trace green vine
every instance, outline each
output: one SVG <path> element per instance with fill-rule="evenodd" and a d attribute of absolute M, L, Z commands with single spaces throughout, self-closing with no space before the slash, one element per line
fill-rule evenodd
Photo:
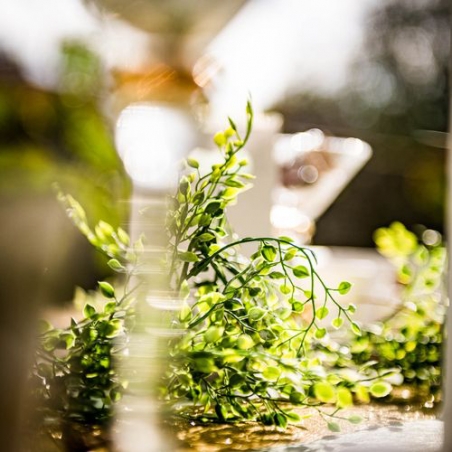
<path fill-rule="evenodd" d="M 379 323 L 367 326 L 361 337 L 355 340 L 351 347 L 352 357 L 355 362 L 360 363 L 376 360 L 379 367 L 398 367 L 404 383 L 410 385 L 419 396 L 437 394 L 441 385 L 441 367 L 443 327 L 446 306 L 445 286 L 446 250 L 441 242 L 439 234 L 429 231 L 438 238 L 434 243 L 426 244 L 401 224 L 396 222 L 388 228 L 381 228 L 374 233 L 378 250 L 396 266 L 398 281 L 402 288 L 402 303 L 398 311 L 389 318 Z"/>
<path fill-rule="evenodd" d="M 229 119 L 229 127 L 213 137 L 223 160 L 203 175 L 198 161 L 188 158 L 175 195 L 168 200 L 167 235 L 169 245 L 167 266 L 171 290 L 180 294 L 182 302 L 177 321 L 184 334 L 168 342 L 170 359 L 160 391 L 161 399 L 181 416 L 206 422 L 231 422 L 256 420 L 266 425 L 284 426 L 301 419 L 292 407 L 315 407 L 325 418 L 331 431 L 340 428 L 334 421 L 337 411 L 369 396 L 384 397 L 392 387 L 385 379 L 393 371 L 365 366 L 353 372 L 335 367 L 337 361 L 321 351 L 317 344 L 332 343 L 328 332 L 346 325 L 358 337 L 362 331 L 351 316 L 356 308 L 352 305 L 343 307 L 338 298 L 350 290 L 351 285 L 344 281 L 337 287 L 328 287 L 317 272 L 315 258 L 311 250 L 297 245 L 288 237 L 235 238 L 226 220 L 227 207 L 236 201 L 238 195 L 249 188 L 253 176 L 245 172 L 247 162 L 239 156 L 251 133 L 254 112 L 248 103 L 246 132 L 242 137 L 233 121 Z M 63 420 L 103 425 L 111 419 L 112 407 L 127 389 L 112 363 L 126 345 L 126 339 L 133 327 L 134 312 L 140 300 L 135 297 L 136 287 L 131 287 L 139 269 L 144 237 L 132 245 L 126 232 L 101 222 L 92 230 L 81 206 L 69 195 L 59 194 L 60 198 L 73 222 L 98 250 L 109 257 L 109 267 L 123 275 L 123 283 L 116 288 L 106 282 L 98 283 L 102 299 L 95 297 L 84 306 L 82 320 L 72 319 L 68 328 L 58 329 L 44 323 L 33 374 L 40 411 Z M 240 245 L 254 243 L 256 251 L 247 259 L 240 254 Z M 330 325 L 326 319 L 330 311 L 336 314 Z M 352 415 L 349 422 L 358 422 L 357 417 Z"/>

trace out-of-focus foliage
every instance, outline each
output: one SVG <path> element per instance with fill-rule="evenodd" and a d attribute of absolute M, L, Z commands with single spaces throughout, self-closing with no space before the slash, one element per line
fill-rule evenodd
<path fill-rule="evenodd" d="M 0 85 L 0 191 L 6 196 L 21 196 L 51 193 L 51 183 L 56 182 L 82 199 L 93 218 L 105 218 L 114 224 L 119 224 L 121 213 L 114 205 L 128 194 L 128 185 L 119 159 L 113 146 L 111 133 L 102 113 L 100 102 L 104 99 L 105 89 L 104 75 L 98 58 L 83 45 L 76 43 L 66 43 L 62 49 L 62 70 L 60 80 L 60 89 L 58 93 L 47 92 L 26 84 L 18 71 L 1 71 L 12 64 L 4 60 L 0 61 L 0 77 L 4 79 Z"/>
<path fill-rule="evenodd" d="M 53 183 L 72 193 L 82 200 L 91 218 L 103 218 L 117 226 L 123 221 L 127 204 L 117 202 L 128 198 L 129 184 L 113 145 L 111 132 L 102 110 L 102 104 L 106 99 L 105 75 L 96 55 L 82 45 L 73 42 L 63 45 L 60 85 L 54 93 L 29 85 L 12 61 L 0 55 L 0 214 L 4 220 L 1 227 L 0 246 L 10 261 L 0 266 L 0 275 L 8 275 L 8 268 L 37 269 L 42 275 L 39 281 L 41 294 L 46 303 L 59 303 L 72 297 L 74 284 L 87 288 L 92 287 L 96 280 L 110 272 L 102 256 L 94 252 L 80 240 L 76 231 L 67 224 L 55 198 Z M 14 297 L 14 287 L 10 286 L 8 276 L 0 276 L 0 283 L 6 297 Z M 26 285 L 29 278 L 24 273 L 21 277 Z"/>
<path fill-rule="evenodd" d="M 405 383 L 414 385 L 415 389 L 425 395 L 435 394 L 439 390 L 441 383 L 441 357 L 446 294 L 445 285 L 446 252 L 439 234 L 431 230 L 424 231 L 421 241 L 401 224 L 396 222 L 388 228 L 381 228 L 375 232 L 375 241 L 380 252 L 391 260 L 396 267 L 399 283 L 403 285 L 403 303 L 399 311 L 385 321 L 365 327 L 363 335 L 355 340 L 350 347 L 354 361 L 360 363 L 364 363 L 374 359 L 377 367 L 399 367 Z"/>
<path fill-rule="evenodd" d="M 240 154 L 250 134 L 253 115 L 250 104 L 247 109 L 248 126 L 243 140 L 232 120 L 226 130 L 215 135 L 214 140 L 223 158 L 202 174 L 198 160 L 189 158 L 175 194 L 170 197 L 166 227 L 168 250 L 163 266 L 172 294 L 179 294 L 179 309 L 168 318 L 168 325 L 183 334 L 161 336 L 168 348 L 159 393 L 162 403 L 176 414 L 191 421 L 228 423 L 254 421 L 283 428 L 302 419 L 292 407 L 310 407 L 316 409 L 331 431 L 339 431 L 338 418 L 357 424 L 358 416 L 341 417 L 338 411 L 352 405 L 353 401 L 387 396 L 392 388 L 388 380 L 394 370 L 350 365 L 348 369 L 332 368 L 329 359 L 314 345 L 329 341 L 328 323 L 335 330 L 348 327 L 355 336 L 362 333 L 352 316 L 356 308 L 352 305 L 342 306 L 339 298 L 350 290 L 351 284 L 343 280 L 337 287 L 328 287 L 317 272 L 312 251 L 297 245 L 288 237 L 239 238 L 231 234 L 226 215 L 228 206 L 234 204 L 239 194 L 249 188 L 253 176 L 242 171 L 247 162 Z M 45 322 L 32 375 L 41 418 L 50 417 L 63 425 L 71 422 L 105 426 L 111 419 L 113 403 L 130 390 L 112 364 L 113 360 L 120 362 L 128 352 L 130 332 L 141 332 L 137 317 L 149 300 L 135 294 L 136 284 L 140 284 L 139 274 L 143 275 L 143 253 L 147 241 L 145 235 L 132 245 L 126 233 L 102 221 L 91 229 L 82 206 L 69 195 L 59 197 L 72 220 L 93 246 L 109 257 L 109 267 L 126 276 L 125 288 L 116 288 L 104 281 L 99 283 L 99 291 L 105 300 L 99 304 L 87 298 L 81 321 L 74 320 L 64 329 L 55 328 Z M 248 259 L 239 254 L 239 246 L 245 243 L 256 244 L 256 252 Z M 331 310 L 333 320 L 325 320 Z"/>

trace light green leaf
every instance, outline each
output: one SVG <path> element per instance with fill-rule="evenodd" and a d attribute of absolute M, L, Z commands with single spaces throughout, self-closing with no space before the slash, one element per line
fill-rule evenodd
<path fill-rule="evenodd" d="M 225 199 L 227 200 L 234 199 L 240 191 L 240 189 L 232 187 L 229 187 L 225 190 L 224 190 L 221 196 Z"/>
<path fill-rule="evenodd" d="M 327 403 L 336 403 L 336 392 L 334 387 L 330 384 L 326 382 L 319 382 L 314 385 L 314 394 L 317 399 L 322 402 Z"/>
<path fill-rule="evenodd" d="M 292 291 L 291 287 L 285 284 L 282 284 L 279 288 L 282 294 L 287 295 L 291 293 Z"/>
<path fill-rule="evenodd" d="M 318 339 L 324 338 L 327 332 L 325 328 L 318 328 L 315 333 L 315 337 Z"/>
<path fill-rule="evenodd" d="M 344 281 L 340 283 L 337 290 L 342 295 L 344 295 L 349 292 L 351 287 L 351 283 L 347 282 L 348 281 Z"/>
<path fill-rule="evenodd" d="M 248 316 L 250 320 L 257 321 L 261 320 L 266 314 L 266 312 L 264 309 L 257 307 L 252 307 L 248 312 Z"/>
<path fill-rule="evenodd" d="M 212 326 L 207 329 L 207 330 L 204 334 L 204 340 L 208 343 L 214 343 L 221 339 L 223 337 L 224 331 L 224 327 Z"/>
<path fill-rule="evenodd" d="M 282 273 L 278 271 L 275 271 L 268 274 L 268 277 L 272 279 L 281 279 L 285 278 L 285 275 Z"/>
<path fill-rule="evenodd" d="M 187 158 L 186 161 L 188 166 L 192 167 L 193 168 L 198 169 L 199 167 L 199 163 L 196 159 L 192 158 Z"/>
<path fill-rule="evenodd" d="M 327 307 L 325 306 L 321 306 L 323 307 L 318 308 L 316 312 L 316 317 L 319 319 L 323 319 L 328 315 L 329 311 Z"/>
<path fill-rule="evenodd" d="M 204 233 L 203 233 L 196 237 L 200 242 L 205 242 L 212 241 L 214 238 L 215 240 L 215 235 L 211 233 L 206 233 L 208 232 Z"/>
<path fill-rule="evenodd" d="M 96 312 L 95 308 L 90 304 L 88 303 L 84 305 L 83 314 L 85 318 L 90 318 L 97 313 Z"/>
<path fill-rule="evenodd" d="M 223 132 L 219 131 L 221 132 L 217 132 L 214 136 L 214 142 L 217 146 L 221 147 L 225 145 L 227 141 L 227 140 Z"/>
<path fill-rule="evenodd" d="M 340 425 L 338 423 L 334 422 L 328 422 L 327 425 L 329 430 L 333 432 L 340 432 L 341 430 Z"/>
<path fill-rule="evenodd" d="M 122 330 L 122 323 L 120 319 L 113 319 L 108 322 L 105 333 L 105 337 L 109 338 L 113 338 L 119 335 L 119 334 Z"/>
<path fill-rule="evenodd" d="M 358 424 L 362 422 L 363 418 L 360 416 L 356 415 L 352 415 L 348 417 L 348 421 L 353 424 Z"/>
<path fill-rule="evenodd" d="M 261 250 L 261 253 L 265 260 L 270 261 L 268 262 L 273 262 L 277 254 L 276 248 L 274 246 L 270 245 L 264 245 Z"/>
<path fill-rule="evenodd" d="M 179 259 L 180 259 L 185 262 L 198 262 L 199 260 L 198 256 L 194 253 L 192 252 L 186 251 L 184 252 L 179 252 L 178 255 Z"/>
<path fill-rule="evenodd" d="M 182 322 L 189 322 L 192 316 L 192 311 L 190 307 L 187 302 L 184 301 L 182 304 L 181 311 L 180 309 L 179 316 L 179 320 Z"/>
<path fill-rule="evenodd" d="M 112 285 L 107 282 L 103 281 L 99 281 L 98 284 L 101 291 L 103 295 L 107 298 L 114 298 L 115 294 L 115 291 Z"/>
<path fill-rule="evenodd" d="M 353 400 L 352 395 L 349 389 L 345 387 L 339 387 L 337 390 L 337 407 L 340 408 L 346 408 L 353 405 Z"/>
<path fill-rule="evenodd" d="M 358 336 L 361 336 L 362 334 L 360 326 L 355 322 L 352 322 L 351 324 L 351 328 L 353 333 Z"/>
<path fill-rule="evenodd" d="M 114 259 L 110 259 L 107 263 L 110 268 L 116 271 L 120 271 L 124 270 L 124 266 L 116 259 L 112 258 Z"/>
<path fill-rule="evenodd" d="M 117 235 L 119 239 L 123 244 L 127 245 L 130 243 L 130 239 L 129 236 L 126 231 L 119 227 L 117 230 Z"/>
<path fill-rule="evenodd" d="M 377 381 L 370 386 L 369 391 L 373 397 L 379 398 L 387 396 L 391 391 L 392 390 L 392 386 L 388 383 L 384 381 Z"/>
<path fill-rule="evenodd" d="M 281 374 L 281 370 L 279 368 L 271 366 L 267 366 L 269 367 L 266 367 L 262 374 L 266 379 L 271 381 L 275 381 L 279 378 Z"/>
<path fill-rule="evenodd" d="M 107 314 L 111 314 L 115 312 L 117 305 L 118 304 L 114 301 L 109 301 L 111 302 L 107 302 L 104 307 L 104 313 Z"/>
<path fill-rule="evenodd" d="M 292 269 L 294 276 L 298 278 L 304 278 L 309 276 L 309 271 L 306 267 L 302 265 L 298 265 Z"/>
<path fill-rule="evenodd" d="M 255 344 L 253 340 L 249 335 L 246 334 L 242 334 L 238 337 L 237 342 L 237 347 L 242 350 L 246 350 L 252 348 Z"/>

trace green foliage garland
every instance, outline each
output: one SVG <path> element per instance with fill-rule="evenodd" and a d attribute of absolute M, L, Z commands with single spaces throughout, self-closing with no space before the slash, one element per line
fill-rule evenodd
<path fill-rule="evenodd" d="M 403 302 L 398 312 L 380 323 L 368 326 L 361 337 L 355 340 L 351 348 L 353 361 L 363 363 L 376 359 L 378 367 L 385 368 L 395 366 L 400 368 L 404 383 L 411 385 L 421 394 L 428 395 L 436 393 L 441 386 L 441 364 L 443 327 L 445 312 L 445 286 L 446 250 L 439 240 L 435 243 L 428 245 L 419 240 L 416 235 L 406 229 L 402 224 L 395 222 L 388 228 L 381 228 L 375 232 L 375 240 L 379 251 L 393 262 L 397 269 L 398 281 L 403 287 L 402 298 Z"/>
<path fill-rule="evenodd" d="M 172 290 L 179 293 L 183 301 L 177 321 L 186 331 L 181 338 L 168 341 L 170 361 L 160 392 L 163 402 L 178 408 L 179 415 L 205 422 L 230 422 L 256 420 L 267 425 L 285 426 L 300 419 L 293 406 L 313 406 L 327 419 L 330 430 L 337 431 L 339 425 L 333 421 L 337 411 L 352 404 L 354 399 L 364 400 L 371 394 L 378 397 L 386 395 L 392 387 L 383 378 L 391 372 L 365 367 L 352 375 L 348 370 L 333 369 L 332 360 L 314 345 L 330 342 L 329 328 L 337 329 L 345 322 L 356 336 L 362 333 L 351 317 L 355 306 L 343 307 L 336 298 L 349 291 L 350 285 L 347 281 L 334 288 L 328 287 L 315 270 L 315 257 L 310 249 L 298 246 L 288 237 L 232 238 L 225 214 L 227 208 L 243 190 L 248 189 L 252 176 L 244 172 L 246 161 L 239 156 L 251 133 L 253 111 L 248 103 L 246 132 L 243 139 L 231 119 L 226 130 L 215 135 L 214 140 L 223 159 L 207 173 L 201 174 L 198 161 L 188 159 L 176 193 L 169 201 L 167 228 L 169 246 L 167 262 Z M 64 420 L 103 425 L 111 419 L 113 405 L 126 390 L 126 383 L 121 381 L 113 363 L 127 344 L 138 300 L 134 296 L 135 287 L 130 287 L 140 264 L 140 254 L 145 237 L 130 245 L 126 232 L 101 222 L 92 230 L 81 207 L 70 195 L 59 196 L 73 222 L 98 250 L 109 257 L 109 266 L 124 276 L 123 289 L 115 288 L 105 281 L 98 284 L 103 301 L 95 300 L 84 305 L 82 320 L 72 319 L 68 328 L 58 329 L 44 323 L 33 375 L 40 409 L 44 414 Z M 239 246 L 245 243 L 256 244 L 256 252 L 247 260 L 239 254 Z M 331 309 L 336 314 L 331 326 L 326 323 L 326 317 Z M 324 404 L 333 405 L 333 410 L 321 410 Z M 356 415 L 350 421 L 357 422 Z"/>

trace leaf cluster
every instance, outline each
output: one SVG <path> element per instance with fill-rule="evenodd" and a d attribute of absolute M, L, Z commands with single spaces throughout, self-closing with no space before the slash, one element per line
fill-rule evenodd
<path fill-rule="evenodd" d="M 227 129 L 215 135 L 214 140 L 222 159 L 205 172 L 201 172 L 199 161 L 188 158 L 176 192 L 168 201 L 167 231 L 168 249 L 164 262 L 172 291 L 180 294 L 181 307 L 173 321 L 186 334 L 168 340 L 169 361 L 160 390 L 163 401 L 171 407 L 187 407 L 179 411 L 179 415 L 208 422 L 233 422 L 251 420 L 284 428 L 290 422 L 297 422 L 299 418 L 292 406 L 310 406 L 318 409 L 334 432 L 339 426 L 333 420 L 340 409 L 351 405 L 353 401 L 385 396 L 392 387 L 384 380 L 385 373 L 365 366 L 362 371 L 347 372 L 337 369 L 339 349 L 332 345 L 330 355 L 323 352 L 332 342 L 329 331 L 347 326 L 354 335 L 361 335 L 361 328 L 351 317 L 356 308 L 352 305 L 342 306 L 338 298 L 350 290 L 351 284 L 345 281 L 337 287 L 328 287 L 317 272 L 315 257 L 310 249 L 298 246 L 288 237 L 237 238 L 231 231 L 226 215 L 228 206 L 235 203 L 238 195 L 249 187 L 253 176 L 245 172 L 246 161 L 239 156 L 251 133 L 254 112 L 248 103 L 246 129 L 243 137 L 231 118 Z M 116 344 L 126 343 L 127 335 L 133 325 L 134 313 L 139 301 L 134 298 L 136 275 L 140 270 L 140 256 L 144 238 L 132 245 L 125 231 L 101 222 L 91 230 L 82 207 L 70 196 L 59 196 L 74 223 L 98 250 L 109 257 L 110 268 L 124 275 L 125 292 L 118 298 L 115 289 L 107 282 L 99 282 L 99 290 L 107 301 L 100 309 L 91 304 L 84 306 L 83 319 L 62 330 L 49 327 L 42 335 L 33 376 L 40 384 L 36 393 L 46 401 L 45 406 L 56 409 L 61 417 L 105 423 L 111 415 L 111 407 L 125 389 L 112 362 L 120 351 Z M 255 245 L 255 252 L 248 259 L 240 254 L 240 246 L 246 243 Z M 321 409 L 323 405 L 334 405 L 332 414 Z"/>
<path fill-rule="evenodd" d="M 354 340 L 351 346 L 352 359 L 358 363 L 364 363 L 375 359 L 380 367 L 398 367 L 405 383 L 412 385 L 429 394 L 438 390 L 441 383 L 441 371 L 443 327 L 445 312 L 445 287 L 446 253 L 445 247 L 440 243 L 428 245 L 399 223 L 394 223 L 387 228 L 381 228 L 374 233 L 378 250 L 393 262 L 396 268 L 399 282 L 403 288 L 402 298 L 403 302 L 398 312 L 389 318 L 375 325 L 369 325 L 361 337 Z"/>

